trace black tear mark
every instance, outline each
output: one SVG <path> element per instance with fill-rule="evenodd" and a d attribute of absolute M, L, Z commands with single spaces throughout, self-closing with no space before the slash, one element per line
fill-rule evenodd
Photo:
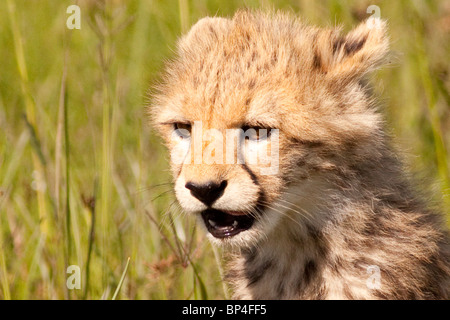
<path fill-rule="evenodd" d="M 244 163 L 245 164 L 242 164 L 243 169 L 247 172 L 252 180 L 252 181 L 256 186 L 260 187 L 258 179 L 255 173 Z"/>
<path fill-rule="evenodd" d="M 258 194 L 258 198 L 257 202 L 258 204 L 256 208 L 255 208 L 258 213 L 262 214 L 264 205 L 265 205 L 266 201 L 266 195 L 264 191 L 261 187 L 259 183 L 258 179 L 255 173 L 248 167 L 246 163 L 242 163 L 242 167 L 249 175 L 252 180 L 252 181 L 258 188 L 259 189 Z"/>

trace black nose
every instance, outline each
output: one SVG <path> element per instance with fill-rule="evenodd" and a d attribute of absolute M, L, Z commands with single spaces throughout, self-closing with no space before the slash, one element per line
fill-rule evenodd
<path fill-rule="evenodd" d="M 209 182 L 204 184 L 195 184 L 191 182 L 186 183 L 185 187 L 190 190 L 191 194 L 196 198 L 205 204 L 209 206 L 215 201 L 222 196 L 225 189 L 227 185 L 227 181 L 225 180 L 220 183 Z"/>

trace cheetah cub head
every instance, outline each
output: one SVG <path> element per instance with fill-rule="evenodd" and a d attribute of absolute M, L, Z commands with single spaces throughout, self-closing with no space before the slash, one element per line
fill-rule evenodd
<path fill-rule="evenodd" d="M 198 216 L 213 242 L 242 246 L 251 245 L 294 227 L 300 228 L 306 221 L 319 229 L 327 218 L 321 214 L 320 203 L 332 199 L 332 178 L 338 171 L 377 156 L 377 141 L 382 134 L 379 116 L 371 105 L 364 78 L 367 73 L 380 65 L 389 50 L 384 21 L 369 19 L 344 36 L 340 29 L 324 29 L 307 26 L 291 15 L 240 11 L 232 19 L 218 18 L 202 18 L 178 43 L 175 58 L 168 63 L 162 80 L 155 90 L 151 111 L 153 122 L 170 150 L 176 197 L 184 210 Z"/>

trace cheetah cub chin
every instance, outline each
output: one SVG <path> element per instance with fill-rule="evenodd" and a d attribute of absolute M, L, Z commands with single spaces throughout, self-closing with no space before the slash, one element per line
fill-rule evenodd
<path fill-rule="evenodd" d="M 222 246 L 230 254 L 226 279 L 232 286 L 235 299 L 450 299 L 450 253 L 449 238 L 440 215 L 427 208 L 413 192 L 397 158 L 391 150 L 389 139 L 383 128 L 384 124 L 371 96 L 366 77 L 386 60 L 389 46 L 385 21 L 370 19 L 344 35 L 339 28 L 325 29 L 308 26 L 289 14 L 240 11 L 231 18 L 202 18 L 178 43 L 175 58 L 169 62 L 161 82 L 154 91 L 151 112 L 153 122 L 169 148 L 176 196 L 183 209 L 199 218 L 213 244 Z"/>

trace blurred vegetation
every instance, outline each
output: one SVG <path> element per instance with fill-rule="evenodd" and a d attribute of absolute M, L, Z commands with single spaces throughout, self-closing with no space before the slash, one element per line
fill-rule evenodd
<path fill-rule="evenodd" d="M 214 252 L 202 232 L 196 232 L 195 223 L 183 214 L 174 200 L 165 150 L 149 127 L 144 107 L 149 86 L 157 80 L 165 59 L 170 58 L 177 38 L 201 17 L 208 15 L 231 16 L 236 9 L 269 7 L 295 12 L 311 23 L 323 26 L 342 24 L 346 31 L 371 15 L 365 12 L 370 5 L 379 5 L 382 18 L 388 20 L 394 55 L 390 65 L 374 76 L 374 88 L 383 105 L 388 123 L 400 149 L 406 152 L 409 167 L 431 181 L 436 199 L 449 213 L 450 87 L 450 1 L 369 1 L 305 0 L 279 1 L 159 0 L 101 1 L 7 0 L 0 3 L 0 298 L 5 299 L 154 299 L 198 299 L 227 297 L 220 276 L 220 252 Z M 77 3 L 81 8 L 81 30 L 70 30 L 66 27 L 67 7 Z M 81 270 L 81 289 L 67 290 L 68 265 L 78 265 Z"/>

